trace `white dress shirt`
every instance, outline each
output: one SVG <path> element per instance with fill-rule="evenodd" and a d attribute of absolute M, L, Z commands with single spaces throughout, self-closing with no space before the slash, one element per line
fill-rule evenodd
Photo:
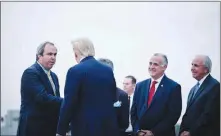
<path fill-rule="evenodd" d="M 164 73 L 161 77 L 156 80 L 155 80 L 152 78 L 151 77 L 151 82 L 150 87 L 151 89 L 152 82 L 154 81 L 158 81 L 157 82 L 155 85 L 155 90 L 154 94 L 155 94 L 158 87 L 161 81 L 164 76 Z"/>
<path fill-rule="evenodd" d="M 126 128 L 125 132 L 132 132 L 133 131 L 131 123 L 131 116 L 130 118 L 131 114 L 130 113 L 133 102 L 133 98 L 134 94 L 131 94 L 130 97 L 130 101 L 129 114 L 129 125 L 127 129 Z"/>

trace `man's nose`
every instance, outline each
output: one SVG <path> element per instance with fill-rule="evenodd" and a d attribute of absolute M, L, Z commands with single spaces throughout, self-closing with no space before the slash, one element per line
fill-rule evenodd
<path fill-rule="evenodd" d="M 57 57 L 54 55 L 52 55 L 51 58 L 54 59 Z"/>
<path fill-rule="evenodd" d="M 151 64 L 150 63 L 149 68 L 154 68 L 154 66 L 155 65 Z"/>

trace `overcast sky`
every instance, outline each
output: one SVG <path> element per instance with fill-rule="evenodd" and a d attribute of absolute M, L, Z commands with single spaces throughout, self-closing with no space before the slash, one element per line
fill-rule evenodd
<path fill-rule="evenodd" d="M 5 114 L 8 109 L 20 109 L 20 84 L 21 76 L 24 70 L 35 62 L 35 55 L 37 46 L 41 43 L 47 40 L 54 42 L 58 50 L 57 61 L 52 70 L 57 73 L 60 83 L 60 88 L 61 96 L 63 96 L 65 79 L 68 68 L 76 64 L 71 44 L 70 43 L 72 39 L 83 36 L 89 37 L 93 42 L 95 46 L 96 58 L 105 57 L 111 59 L 114 63 L 114 71 L 118 86 L 122 89 L 122 82 L 125 76 L 130 74 L 135 76 L 140 81 L 149 78 L 148 69 L 148 63 L 150 58 L 154 53 L 159 52 L 166 54 L 169 60 L 169 65 L 166 71 L 166 75 L 181 84 L 182 88 L 183 109 L 182 115 L 186 107 L 187 96 L 191 88 L 197 81 L 192 78 L 190 69 L 192 60 L 196 54 L 202 54 L 209 55 L 213 63 L 211 75 L 220 81 L 220 8 L 219 3 L 187 2 L 172 3 L 168 2 L 148 2 L 144 3 L 120 2 L 113 3 L 103 2 L 91 2 L 53 3 L 41 2 L 35 3 L 30 2 L 26 3 L 13 3 L 1 3 L 1 115 Z"/>

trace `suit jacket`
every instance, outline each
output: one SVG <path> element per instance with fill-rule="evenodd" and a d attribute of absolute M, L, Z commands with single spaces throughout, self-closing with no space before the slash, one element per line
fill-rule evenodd
<path fill-rule="evenodd" d="M 183 116 L 180 129 L 180 134 L 184 131 L 189 131 L 191 135 L 192 136 L 220 136 L 220 83 L 210 75 L 208 75 L 201 85 L 195 96 L 192 101 L 188 101 L 188 102 L 185 114 Z M 189 98 L 192 94 L 194 89 L 195 89 L 195 85 L 191 90 L 189 94 Z"/>
<path fill-rule="evenodd" d="M 120 132 L 120 133 L 122 136 L 129 125 L 129 106 L 128 97 L 127 93 L 122 90 L 118 88 L 117 89 L 117 100 L 121 101 L 122 102 L 121 107 L 115 109 L 117 109 L 117 115 L 118 121 Z"/>
<path fill-rule="evenodd" d="M 60 99 L 59 86 L 58 79 L 55 73 L 51 72 L 51 76 L 55 85 L 56 91 L 56 95 L 58 96 L 54 96 L 54 93 L 51 85 L 46 73 L 44 71 L 38 63 L 35 63 L 24 71 L 21 80 L 21 100 L 20 115 L 17 136 L 54 136 L 56 133 L 56 125 L 58 120 L 59 110 L 62 99 L 61 97 Z"/>
<path fill-rule="evenodd" d="M 141 129 L 153 131 L 151 132 L 156 136 L 175 136 L 175 129 L 174 127 L 180 116 L 182 108 L 181 90 L 181 86 L 177 83 L 164 75 L 156 91 L 151 103 L 149 107 L 147 107 L 148 95 L 150 87 L 151 79 L 148 79 L 138 83 L 135 90 L 132 108 L 131 109 L 131 120 L 134 131 L 135 132 L 136 132 Z"/>
<path fill-rule="evenodd" d="M 90 56 L 85 58 L 78 64 L 72 67 L 68 70 L 66 80 L 64 94 L 64 100 L 61 107 L 59 121 L 57 129 L 57 133 L 63 136 L 65 135 L 65 130 L 67 130 L 68 125 L 71 121 L 71 132 L 72 136 L 117 136 L 119 135 L 116 111 L 113 105 L 116 100 L 116 84 L 112 69 L 98 62 L 94 57 Z"/>

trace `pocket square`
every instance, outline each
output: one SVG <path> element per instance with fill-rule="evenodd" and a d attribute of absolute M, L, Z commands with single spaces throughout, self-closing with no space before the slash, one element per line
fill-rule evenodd
<path fill-rule="evenodd" d="M 118 101 L 114 103 L 113 106 L 116 107 L 121 107 L 121 103 L 123 102 L 120 101 Z"/>

